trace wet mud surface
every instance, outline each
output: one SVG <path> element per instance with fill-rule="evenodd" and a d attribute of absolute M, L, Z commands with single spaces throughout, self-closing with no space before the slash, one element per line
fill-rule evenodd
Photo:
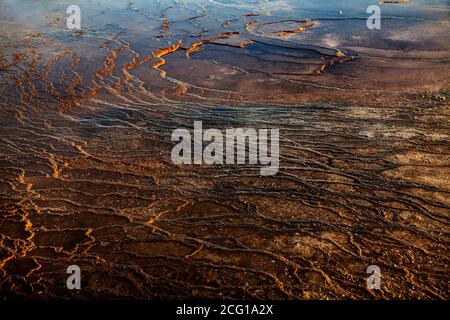
<path fill-rule="evenodd" d="M 152 299 L 201 298 L 260 299 L 449 299 L 450 156 L 449 141 L 450 10 L 446 1 L 412 1 L 408 3 L 384 3 L 382 30 L 366 29 L 368 1 L 350 1 L 341 7 L 324 1 L 223 1 L 105 1 L 81 2 L 82 31 L 70 31 L 65 28 L 66 1 L 0 1 L 0 297 L 7 299 L 105 298 Z M 280 130 L 280 170 L 276 176 L 262 177 L 259 166 L 174 165 L 170 159 L 172 130 L 193 127 L 194 121 L 203 121 L 203 128 L 276 128 Z M 77 264 L 82 269 L 82 291 L 66 289 L 66 267 Z M 381 291 L 366 289 L 367 266 L 378 265 L 383 275 Z"/>

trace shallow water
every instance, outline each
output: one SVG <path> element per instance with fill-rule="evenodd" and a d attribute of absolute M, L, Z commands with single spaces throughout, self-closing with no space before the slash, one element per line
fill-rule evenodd
<path fill-rule="evenodd" d="M 0 213 L 0 273 L 0 296 L 10 298 L 182 298 L 193 297 L 287 299 L 448 298 L 449 172 L 449 9 L 448 1 L 415 1 L 382 5 L 382 30 L 366 29 L 366 9 L 371 1 L 203 1 L 79 1 L 82 17 L 82 30 L 70 31 L 65 28 L 65 10 L 71 1 L 0 1 Z M 175 128 L 192 128 L 194 120 L 203 121 L 204 127 L 223 129 L 233 127 L 276 128 L 280 129 L 280 172 L 274 177 L 261 177 L 258 166 L 176 166 L 170 161 L 171 133 Z M 83 291 L 76 293 L 65 288 L 66 267 L 73 264 L 81 266 Z M 374 264 L 381 267 L 383 279 L 382 291 L 366 290 L 366 267 Z"/>

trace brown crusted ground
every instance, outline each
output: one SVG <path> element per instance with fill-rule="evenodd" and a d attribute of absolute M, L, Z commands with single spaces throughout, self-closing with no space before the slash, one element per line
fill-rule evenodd
<path fill-rule="evenodd" d="M 356 40 L 339 49 L 315 43 L 313 36 L 331 21 L 260 21 L 261 15 L 247 14 L 237 21 L 219 24 L 223 29 L 169 43 L 145 48 L 118 36 L 106 39 L 77 34 L 58 41 L 37 33 L 20 30 L 12 36 L 3 29 L 0 56 L 0 132 L 0 296 L 7 298 L 185 298 L 200 297 L 282 299 L 448 298 L 449 199 L 449 47 L 404 49 L 365 47 Z M 224 129 L 232 127 L 279 128 L 281 137 L 281 169 L 275 177 L 261 177 L 257 166 L 174 166 L 170 159 L 172 129 L 192 126 L 193 120 L 202 120 L 205 127 Z M 83 290 L 76 292 L 65 289 L 66 267 L 72 264 L 81 266 Z M 366 267 L 375 263 L 382 269 L 382 291 L 366 290 Z M 161 26 L 153 36 L 164 40 L 173 24 L 162 14 Z M 308 33 L 303 42 L 288 37 Z M 147 18 L 147 11 L 134 10 Z"/>

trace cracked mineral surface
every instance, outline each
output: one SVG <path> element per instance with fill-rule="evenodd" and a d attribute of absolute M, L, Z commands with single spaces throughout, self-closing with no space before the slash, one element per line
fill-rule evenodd
<path fill-rule="evenodd" d="M 450 150 L 449 146 L 450 10 L 448 1 L 384 1 L 381 6 L 383 19 L 381 30 L 369 30 L 366 25 L 368 1 L 227 0 L 77 1 L 81 9 L 81 30 L 66 29 L 66 1 L 0 0 L 0 298 L 5 299 L 107 298 L 148 299 L 203 298 L 260 299 L 449 299 Z M 171 133 L 175 128 L 192 127 L 193 121 L 203 121 L 204 128 L 276 128 L 280 130 L 280 170 L 276 176 L 262 177 L 257 166 L 178 166 L 171 163 Z M 82 276 L 82 291 L 66 290 L 67 266 L 79 265 Z M 367 266 L 379 265 L 382 275 L 382 290 L 367 290 Z"/>

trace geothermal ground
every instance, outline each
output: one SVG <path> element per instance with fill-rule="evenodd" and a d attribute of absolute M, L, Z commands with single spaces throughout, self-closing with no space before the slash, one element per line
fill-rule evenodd
<path fill-rule="evenodd" d="M 118 1 L 80 1 L 82 30 L 66 29 L 66 9 L 71 1 L 0 1 L 0 298 L 5 299 L 107 298 L 148 299 L 205 298 L 258 299 L 449 299 L 450 183 L 450 103 L 450 9 L 447 1 L 416 1 L 382 4 L 382 29 L 370 31 L 366 25 L 368 1 L 232 1 Z M 259 165 L 173 165 L 171 133 L 178 128 L 192 128 L 194 121 L 202 121 L 205 128 L 277 128 L 280 133 L 280 171 L 274 176 L 261 176 Z M 66 268 L 78 264 L 82 273 L 82 291 L 66 289 Z M 382 290 L 367 290 L 367 266 L 379 265 L 382 275 Z"/>

